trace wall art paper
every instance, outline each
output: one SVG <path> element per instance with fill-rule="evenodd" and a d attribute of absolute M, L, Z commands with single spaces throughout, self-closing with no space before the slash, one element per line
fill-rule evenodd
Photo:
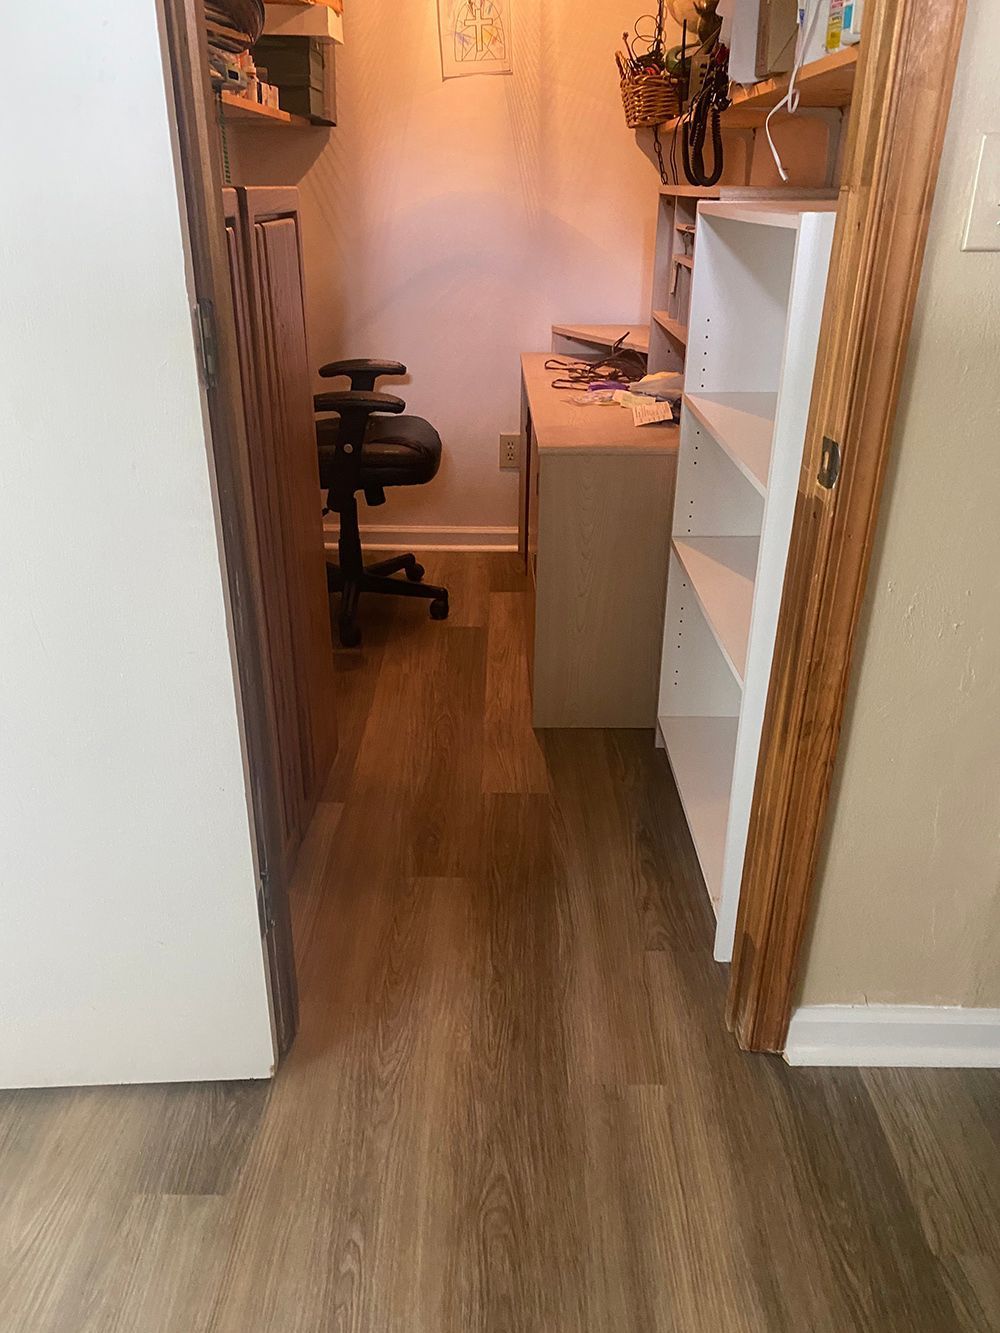
<path fill-rule="evenodd" d="M 444 79 L 481 74 L 512 74 L 511 27 L 511 12 L 513 0 L 438 0 L 442 66 Z"/>

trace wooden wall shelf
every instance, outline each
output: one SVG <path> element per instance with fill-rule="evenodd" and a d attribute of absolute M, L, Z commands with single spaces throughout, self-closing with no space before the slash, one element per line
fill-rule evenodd
<path fill-rule="evenodd" d="M 343 14 L 343 0 L 266 0 L 270 4 L 278 4 L 290 7 L 306 8 L 318 6 L 332 8 L 337 14 Z"/>
<path fill-rule="evenodd" d="M 221 95 L 226 119 L 231 123 L 293 128 L 313 128 L 312 123 L 308 118 L 252 102 L 224 89 Z"/>
<path fill-rule="evenodd" d="M 573 324 L 552 324 L 551 329 L 554 336 L 572 342 L 592 343 L 596 347 L 608 347 L 624 334 L 629 333 L 623 345 L 625 349 L 633 350 L 645 355 L 649 350 L 649 329 L 647 325 Z"/>
<path fill-rule="evenodd" d="M 851 104 L 857 60 L 858 46 L 852 46 L 805 65 L 800 71 L 796 84 L 800 94 L 801 106 L 807 108 L 842 108 Z M 722 115 L 723 126 L 729 128 L 756 128 L 763 124 L 769 111 L 784 97 L 788 87 L 788 74 L 739 88 L 734 91 L 732 105 Z M 671 132 L 680 122 L 675 118 L 664 123 L 663 129 Z"/>

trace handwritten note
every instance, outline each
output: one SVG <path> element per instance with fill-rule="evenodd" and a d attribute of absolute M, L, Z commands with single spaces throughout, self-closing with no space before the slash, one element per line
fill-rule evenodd
<path fill-rule="evenodd" d="M 641 403 L 632 403 L 633 424 L 637 427 L 652 424 L 673 421 L 673 410 L 670 402 L 653 399 L 649 399 Z"/>

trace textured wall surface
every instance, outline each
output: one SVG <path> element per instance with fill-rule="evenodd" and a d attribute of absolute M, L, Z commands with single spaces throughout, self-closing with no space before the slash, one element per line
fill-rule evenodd
<path fill-rule="evenodd" d="M 345 48 L 338 51 L 339 127 L 331 132 L 285 133 L 249 128 L 231 134 L 240 182 L 301 185 L 313 356 L 317 363 L 343 354 L 386 355 L 406 361 L 412 377 L 404 393 L 412 410 L 433 420 L 441 431 L 448 455 L 434 485 L 395 494 L 374 521 L 475 526 L 516 524 L 517 475 L 498 471 L 499 434 L 519 429 L 519 352 L 548 349 L 552 322 L 649 321 L 649 286 L 658 188 L 657 174 L 625 126 L 612 53 L 642 10 L 631 0 L 584 7 L 575 0 L 519 0 L 514 11 L 514 75 L 442 81 L 435 5 L 363 0 L 347 7 Z"/>
<path fill-rule="evenodd" d="M 1000 44 L 1000 6 L 979 2 L 970 5 L 881 522 L 835 786 L 832 818 L 818 889 L 818 904 L 802 989 L 804 1003 L 914 1003 L 1000 1007 L 1000 597 L 996 588 L 1000 563 L 1000 253 L 963 253 L 960 248 L 982 133 L 1000 130 L 995 54 Z"/>

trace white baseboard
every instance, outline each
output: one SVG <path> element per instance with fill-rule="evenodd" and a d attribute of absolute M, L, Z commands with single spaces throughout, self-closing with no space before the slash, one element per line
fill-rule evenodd
<path fill-rule="evenodd" d="M 360 527 L 363 545 L 369 549 L 421 551 L 454 551 L 507 552 L 516 551 L 518 547 L 518 529 L 514 527 L 414 526 L 408 527 L 397 527 L 385 525 L 368 525 Z M 325 524 L 325 542 L 328 548 L 336 548 L 338 528 L 336 522 Z"/>
<path fill-rule="evenodd" d="M 1000 1068 L 1000 1009 L 896 1005 L 816 1005 L 800 1007 L 793 1013 L 784 1055 L 790 1066 L 848 1066 L 859 1067 Z"/>

